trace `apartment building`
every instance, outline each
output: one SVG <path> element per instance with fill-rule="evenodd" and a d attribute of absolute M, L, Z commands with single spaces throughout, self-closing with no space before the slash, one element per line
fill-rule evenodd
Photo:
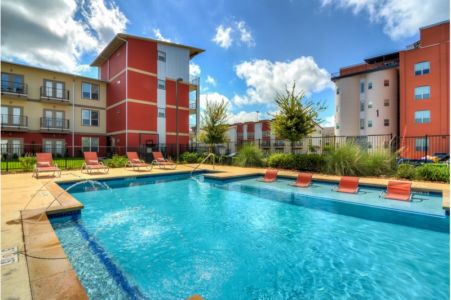
<path fill-rule="evenodd" d="M 91 65 L 99 68 L 99 75 L 100 79 L 108 82 L 106 111 L 108 120 L 106 131 L 108 137 L 107 144 L 112 146 L 137 147 L 143 144 L 189 144 L 189 116 L 194 113 L 199 121 L 199 112 L 197 108 L 199 101 L 199 84 L 190 82 L 189 73 L 189 60 L 205 50 L 192 47 L 126 34 L 118 34 L 97 57 Z M 190 103 L 190 91 L 195 93 L 194 102 Z M 198 124 L 194 127 L 199 128 Z"/>
<path fill-rule="evenodd" d="M 387 136 L 383 142 L 380 137 L 376 146 L 387 147 L 390 137 L 399 137 L 403 157 L 416 158 L 422 157 L 426 153 L 449 152 L 449 21 L 420 28 L 420 40 L 404 50 L 365 59 L 364 63 L 352 66 L 341 68 L 339 73 L 331 76 L 336 85 L 336 118 L 335 136 L 357 136 L 368 137 L 368 147 L 372 147 L 371 143 L 374 139 L 367 136 Z"/>
<path fill-rule="evenodd" d="M 91 65 L 99 68 L 99 79 L 92 78 L 9 62 L 2 61 L 1 108 L 2 154 L 21 156 L 24 152 L 49 151 L 59 155 L 80 155 L 82 151 L 98 151 L 110 146 L 125 150 L 145 145 L 166 144 L 174 144 L 185 145 L 189 143 L 189 123 L 190 115 L 194 115 L 196 132 L 199 127 L 199 80 L 189 81 L 189 60 L 205 50 L 126 34 L 117 34 Z"/>
<path fill-rule="evenodd" d="M 291 152 L 291 144 L 287 141 L 278 139 L 271 131 L 271 120 L 261 120 L 261 121 L 230 124 L 228 131 L 229 147 L 231 152 L 236 152 L 238 146 L 248 143 L 253 143 L 264 151 L 279 152 Z M 308 137 L 300 141 L 295 144 L 295 151 L 301 153 L 310 151 L 310 152 L 319 150 L 322 145 L 323 128 L 321 126 L 317 125 L 313 133 Z"/>
<path fill-rule="evenodd" d="M 399 70 L 400 83 L 399 87 L 400 101 L 400 111 L 399 118 L 401 138 L 406 137 L 415 137 L 414 143 L 409 139 L 401 139 L 403 149 L 413 152 L 414 157 L 422 156 L 427 147 L 431 153 L 442 152 L 449 152 L 449 138 L 438 136 L 449 136 L 450 106 L 449 81 L 449 38 L 450 32 L 449 21 L 420 28 L 420 40 L 405 50 L 399 52 L 400 63 Z"/>
<path fill-rule="evenodd" d="M 81 76 L 3 61 L 1 67 L 1 127 L 2 135 L 1 140 L 2 154 L 7 153 L 19 156 L 23 154 L 24 145 L 42 145 L 43 151 L 52 151 L 57 154 L 63 155 L 69 146 L 75 145 L 80 146 L 84 150 L 97 150 L 100 145 L 104 145 L 106 140 L 106 97 L 107 83 L 103 81 Z M 75 151 L 72 147 L 71 151 Z"/>

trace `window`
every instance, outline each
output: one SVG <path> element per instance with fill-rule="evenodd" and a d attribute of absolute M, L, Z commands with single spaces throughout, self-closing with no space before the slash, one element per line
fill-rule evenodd
<path fill-rule="evenodd" d="M 166 62 L 166 53 L 163 51 L 158 51 L 158 61 Z"/>
<path fill-rule="evenodd" d="M 85 82 L 82 82 L 82 98 L 85 99 L 98 100 L 99 98 L 99 85 Z"/>
<path fill-rule="evenodd" d="M 389 126 L 389 119 L 384 119 L 384 126 L 387 127 Z"/>
<path fill-rule="evenodd" d="M 415 123 L 421 123 L 419 124 L 426 123 L 430 123 L 430 111 L 428 110 L 424 110 L 420 111 L 416 111 L 415 114 Z"/>
<path fill-rule="evenodd" d="M 389 105 L 389 99 L 384 99 L 384 106 L 388 107 Z"/>
<path fill-rule="evenodd" d="M 430 97 L 430 86 L 418 86 L 420 87 L 415 87 L 415 99 L 418 100 L 425 99 L 429 99 Z"/>
<path fill-rule="evenodd" d="M 370 127 L 371 129 L 373 122 L 372 124 L 372 120 L 368 120 L 367 124 L 368 123 L 367 125 L 369 129 Z"/>
<path fill-rule="evenodd" d="M 372 89 L 373 86 L 371 81 L 370 83 L 369 81 L 368 86 L 368 90 Z"/>
<path fill-rule="evenodd" d="M 336 91 L 337 96 L 339 93 L 340 95 L 340 90 L 337 86 Z"/>
<path fill-rule="evenodd" d="M 62 82 L 50 80 L 45 79 L 47 80 L 44 80 L 44 86 L 42 92 L 41 90 L 41 95 L 45 97 L 52 98 L 62 99 L 66 99 L 65 92 L 65 84 Z"/>
<path fill-rule="evenodd" d="M 99 126 L 99 111 L 86 109 L 82 109 L 82 126 Z"/>
<path fill-rule="evenodd" d="M 43 127 L 54 128 L 64 129 L 68 129 L 68 126 L 65 126 L 64 111 L 46 110 L 44 110 L 44 118 L 42 118 L 41 126 Z"/>
<path fill-rule="evenodd" d="M 338 123 L 336 123 L 336 129 L 339 129 L 340 127 Z"/>
<path fill-rule="evenodd" d="M 361 112 L 365 110 L 365 103 L 364 102 L 360 102 L 360 110 Z"/>
<path fill-rule="evenodd" d="M 415 141 L 415 147 L 416 151 L 426 151 L 428 146 L 428 139 L 426 138 L 416 138 Z"/>
<path fill-rule="evenodd" d="M 97 137 L 82 137 L 82 151 L 85 152 L 87 151 L 98 152 L 99 148 L 99 138 Z"/>
<path fill-rule="evenodd" d="M 165 118 L 165 108 L 158 108 L 158 117 L 163 118 Z"/>
<path fill-rule="evenodd" d="M 429 74 L 430 72 L 430 65 L 429 61 L 424 61 L 426 62 L 422 62 L 415 64 L 414 69 L 415 75 L 422 75 Z"/>
<path fill-rule="evenodd" d="M 1 153 L 2 155 L 13 156 L 21 156 L 23 152 L 23 143 L 22 139 L 1 139 Z"/>
<path fill-rule="evenodd" d="M 43 151 L 46 152 L 53 153 L 51 154 L 63 156 L 65 153 L 65 141 L 63 140 L 43 139 Z"/>
<path fill-rule="evenodd" d="M 364 119 L 360 119 L 360 129 L 363 130 L 365 129 L 364 124 L 365 124 L 365 120 Z"/>
<path fill-rule="evenodd" d="M 13 126 L 25 126 L 27 125 L 24 117 L 23 116 L 23 109 L 22 107 L 2 106 L 1 109 L 1 123 L 2 125 Z"/>
<path fill-rule="evenodd" d="M 373 105 L 372 101 L 369 101 L 368 104 L 368 108 L 372 108 L 373 106 Z"/>
<path fill-rule="evenodd" d="M 360 83 L 360 93 L 364 93 L 364 91 L 365 85 L 363 81 L 361 82 Z"/>
<path fill-rule="evenodd" d="M 165 80 L 158 79 L 158 89 L 160 89 L 165 90 L 166 86 L 165 88 Z"/>
<path fill-rule="evenodd" d="M 389 86 L 389 80 L 384 80 L 384 86 L 387 87 Z"/>
<path fill-rule="evenodd" d="M 4 92 L 18 93 L 22 94 L 26 92 L 25 91 L 24 79 L 23 75 L 16 74 L 4 73 L 2 71 L 1 76 L 1 90 Z"/>

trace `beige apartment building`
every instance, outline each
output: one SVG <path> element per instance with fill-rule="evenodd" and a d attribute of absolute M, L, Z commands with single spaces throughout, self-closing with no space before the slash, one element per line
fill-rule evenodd
<path fill-rule="evenodd" d="M 87 77 L 2 61 L 1 66 L 1 130 L 2 134 L 1 141 L 2 155 L 19 156 L 27 152 L 41 151 L 52 152 L 57 155 L 73 154 L 77 151 L 98 150 L 99 146 L 105 145 L 106 135 L 106 82 Z"/>

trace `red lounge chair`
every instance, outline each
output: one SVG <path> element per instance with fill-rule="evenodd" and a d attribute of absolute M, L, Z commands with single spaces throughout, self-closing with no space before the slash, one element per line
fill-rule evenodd
<path fill-rule="evenodd" d="M 176 164 L 173 162 L 164 158 L 161 152 L 157 151 L 159 152 L 152 152 L 154 160 L 153 160 L 152 164 L 154 164 L 158 166 L 160 168 L 166 169 L 167 168 L 174 169 L 176 168 Z"/>
<path fill-rule="evenodd" d="M 359 188 L 359 178 L 357 177 L 348 176 L 345 176 L 341 177 L 337 191 L 337 192 L 348 193 L 357 193 Z"/>
<path fill-rule="evenodd" d="M 304 187 L 302 188 L 308 187 L 310 186 L 312 182 L 312 178 L 313 174 L 311 173 L 299 173 L 296 180 L 295 184 L 292 185 L 298 187 Z"/>
<path fill-rule="evenodd" d="M 259 180 L 261 181 L 266 182 L 272 182 L 276 181 L 277 177 L 278 171 L 277 169 L 267 169 L 263 179 Z"/>
<path fill-rule="evenodd" d="M 389 181 L 387 186 L 387 190 L 384 197 L 387 199 L 390 199 L 404 201 L 410 201 L 412 197 L 411 192 L 411 182 L 403 181 Z"/>
<path fill-rule="evenodd" d="M 142 166 L 142 168 L 146 168 L 148 170 L 152 170 L 153 165 L 145 163 L 143 160 L 139 159 L 137 152 L 127 152 L 128 161 L 126 165 L 127 166 L 129 166 L 133 168 L 133 170 L 139 170 Z"/>
<path fill-rule="evenodd" d="M 52 153 L 36 153 L 36 160 L 37 160 L 36 164 L 34 168 L 33 175 L 37 178 L 39 177 L 39 173 L 52 172 L 54 177 L 56 173 L 59 178 L 61 175 L 61 171 L 58 167 L 56 163 L 54 163 L 52 157 Z"/>
<path fill-rule="evenodd" d="M 81 171 L 86 170 L 90 175 L 92 171 L 98 171 L 96 170 L 102 171 L 106 174 L 109 170 L 109 167 L 104 165 L 102 162 L 99 162 L 96 152 L 84 152 L 84 157 L 85 161 L 82 166 Z"/>

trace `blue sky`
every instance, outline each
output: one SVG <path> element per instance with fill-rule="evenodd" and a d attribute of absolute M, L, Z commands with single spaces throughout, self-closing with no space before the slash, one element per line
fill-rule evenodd
<path fill-rule="evenodd" d="M 90 0 L 82 1 L 68 0 L 42 1 L 40 7 L 27 4 L 22 6 L 42 17 L 46 13 L 45 8 L 63 11 L 59 25 L 63 27 L 57 35 L 52 27 L 46 28 L 46 22 L 40 21 L 38 30 L 31 25 L 39 20 L 28 19 L 30 14 L 23 14 L 19 8 L 21 1 L 4 0 L 2 4 L 2 47 L 4 59 L 12 60 L 96 76 L 96 72 L 87 66 L 116 32 L 123 32 L 168 40 L 205 49 L 207 51 L 193 59 L 192 71 L 197 71 L 201 78 L 203 106 L 206 98 L 212 101 L 226 99 L 229 103 L 232 121 L 254 120 L 258 109 L 261 118 L 276 110 L 273 99 L 276 92 L 296 80 L 298 88 L 304 90 L 313 100 L 326 101 L 328 109 L 321 115 L 328 125 L 332 125 L 334 110 L 334 93 L 329 74 L 338 71 L 340 67 L 360 63 L 365 58 L 384 53 L 403 49 L 418 39 L 418 27 L 449 19 L 449 2 L 441 0 L 421 1 L 370 0 L 254 1 L 250 0 L 230 1 L 190 1 Z M 55 44 L 48 52 L 54 51 L 53 59 L 44 58 L 42 52 L 30 53 L 30 47 L 24 48 L 22 54 L 20 41 L 14 40 L 15 31 L 19 34 L 27 31 L 34 36 L 55 34 Z M 29 27 L 24 26 L 24 20 L 30 23 Z M 16 22 L 22 25 L 14 28 Z"/>

